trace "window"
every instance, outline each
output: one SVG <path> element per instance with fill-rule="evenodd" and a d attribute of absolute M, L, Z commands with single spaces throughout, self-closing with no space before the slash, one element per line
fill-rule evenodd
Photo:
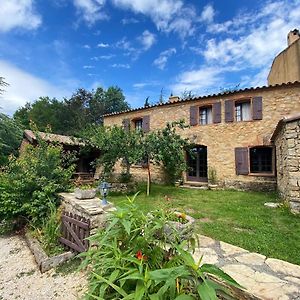
<path fill-rule="evenodd" d="M 250 173 L 272 173 L 273 171 L 273 166 L 272 168 L 273 162 L 272 155 L 274 150 L 270 147 L 254 147 L 249 149 L 250 153 Z"/>
<path fill-rule="evenodd" d="M 200 107 L 199 114 L 200 120 L 199 118 L 199 123 L 202 125 L 211 124 L 212 122 L 212 107 Z"/>
<path fill-rule="evenodd" d="M 142 130 L 143 126 L 143 119 L 137 119 L 135 120 L 134 121 L 134 126 L 135 130 Z"/>
<path fill-rule="evenodd" d="M 251 120 L 251 106 L 250 101 L 245 101 L 247 102 L 236 102 L 235 105 L 235 120 L 238 122 L 243 121 L 247 121 Z"/>

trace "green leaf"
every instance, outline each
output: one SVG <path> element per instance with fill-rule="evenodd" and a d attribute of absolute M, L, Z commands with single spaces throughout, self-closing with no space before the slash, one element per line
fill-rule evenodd
<path fill-rule="evenodd" d="M 137 283 L 135 292 L 135 296 L 134 300 L 141 300 L 143 297 L 145 292 L 145 288 L 144 283 L 142 280 L 139 280 Z"/>
<path fill-rule="evenodd" d="M 231 276 L 227 274 L 219 268 L 214 265 L 210 264 L 204 264 L 200 267 L 199 271 L 203 272 L 204 273 L 211 274 L 216 276 L 220 279 L 225 281 L 227 283 L 238 288 L 244 288 L 236 282 Z"/>
<path fill-rule="evenodd" d="M 209 285 L 206 281 L 203 281 L 202 283 L 197 286 L 197 291 L 199 295 L 201 300 L 217 300 L 217 296 L 215 291 L 213 287 Z"/>
<path fill-rule="evenodd" d="M 183 266 L 178 266 L 180 267 L 174 267 L 170 268 L 162 269 L 151 271 L 149 273 L 149 278 L 156 281 L 166 281 L 170 279 L 175 279 L 178 277 L 185 277 L 190 275 L 189 271 Z"/>
<path fill-rule="evenodd" d="M 189 295 L 182 294 L 178 296 L 174 299 L 177 300 L 195 300 L 195 298 Z"/>
<path fill-rule="evenodd" d="M 127 234 L 130 235 L 131 225 L 131 221 L 124 219 L 122 219 L 122 224 Z"/>
<path fill-rule="evenodd" d="M 110 282 L 108 280 L 101 276 L 93 272 L 91 273 L 99 280 L 103 282 L 104 282 L 109 285 L 121 295 L 124 297 L 128 296 L 127 295 L 127 292 L 126 294 L 125 290 Z"/>

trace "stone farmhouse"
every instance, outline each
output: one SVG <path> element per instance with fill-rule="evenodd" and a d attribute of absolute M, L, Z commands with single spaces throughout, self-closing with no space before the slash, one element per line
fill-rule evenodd
<path fill-rule="evenodd" d="M 196 145 L 193 149 L 195 156 L 186 155 L 188 170 L 184 175 L 185 184 L 196 185 L 204 185 L 208 182 L 210 170 L 215 169 L 219 185 L 228 187 L 257 190 L 278 190 L 284 198 L 288 200 L 293 210 L 300 210 L 300 63 L 300 35 L 298 30 L 293 30 L 288 35 L 288 47 L 275 58 L 268 77 L 268 86 L 254 87 L 198 97 L 183 100 L 178 97 L 171 96 L 168 102 L 111 114 L 104 116 L 104 125 L 109 126 L 115 125 L 124 126 L 132 130 L 141 129 L 145 132 L 163 128 L 167 122 L 183 119 L 191 127 L 182 131 L 182 135 L 189 138 Z M 132 167 L 132 173 L 138 180 L 146 180 L 147 172 L 141 165 Z M 152 165 L 155 181 L 161 182 L 163 178 L 161 170 Z M 120 172 L 120 167 L 116 165 L 116 172 Z"/>

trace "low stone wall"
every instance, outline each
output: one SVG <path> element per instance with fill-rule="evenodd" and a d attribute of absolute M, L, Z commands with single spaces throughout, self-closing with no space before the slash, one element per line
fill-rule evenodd
<path fill-rule="evenodd" d="M 274 137 L 274 142 L 276 147 L 277 169 L 277 176 L 278 190 L 282 198 L 288 201 L 290 205 L 292 212 L 300 212 L 300 118 L 283 119 L 279 125 L 275 136 Z"/>

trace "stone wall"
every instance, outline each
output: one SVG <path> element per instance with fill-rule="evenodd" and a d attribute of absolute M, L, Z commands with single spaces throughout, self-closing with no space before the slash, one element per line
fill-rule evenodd
<path fill-rule="evenodd" d="M 199 125 L 193 126 L 180 132 L 184 138 L 186 137 L 196 144 L 207 146 L 208 166 L 216 169 L 218 181 L 221 185 L 230 186 L 238 185 L 240 188 L 252 186 L 260 186 L 268 189 L 276 184 L 276 173 L 266 176 L 258 176 L 254 174 L 248 175 L 236 175 L 235 164 L 235 154 L 234 149 L 237 147 L 250 147 L 262 145 L 270 145 L 270 138 L 277 124 L 282 117 L 296 111 L 300 111 L 300 103 L 299 99 L 300 89 L 300 84 L 293 84 L 259 89 L 255 89 L 237 92 L 222 96 L 211 97 L 207 97 L 197 100 L 173 103 L 110 116 L 104 117 L 104 123 L 106 126 L 117 125 L 121 126 L 124 119 L 132 119 L 142 117 L 146 115 L 150 115 L 150 130 L 155 130 L 164 127 L 167 122 L 184 119 L 188 125 L 190 121 L 190 107 L 196 105 L 210 105 L 219 101 L 221 102 L 222 116 L 221 123 L 204 125 Z M 263 100 L 263 120 L 259 120 L 225 123 L 225 100 L 235 100 L 251 98 L 257 96 L 261 96 Z M 147 170 L 140 168 L 132 168 L 133 175 L 142 179 L 147 178 Z M 153 176 L 157 179 L 162 177 L 162 172 L 158 169 L 154 167 Z"/>
<path fill-rule="evenodd" d="M 287 120 L 283 120 L 274 138 L 274 141 L 276 146 L 277 168 L 277 182 L 278 190 L 283 199 L 287 200 L 289 203 L 292 211 L 296 212 L 300 212 L 300 116 L 299 118 L 291 121 Z"/>

